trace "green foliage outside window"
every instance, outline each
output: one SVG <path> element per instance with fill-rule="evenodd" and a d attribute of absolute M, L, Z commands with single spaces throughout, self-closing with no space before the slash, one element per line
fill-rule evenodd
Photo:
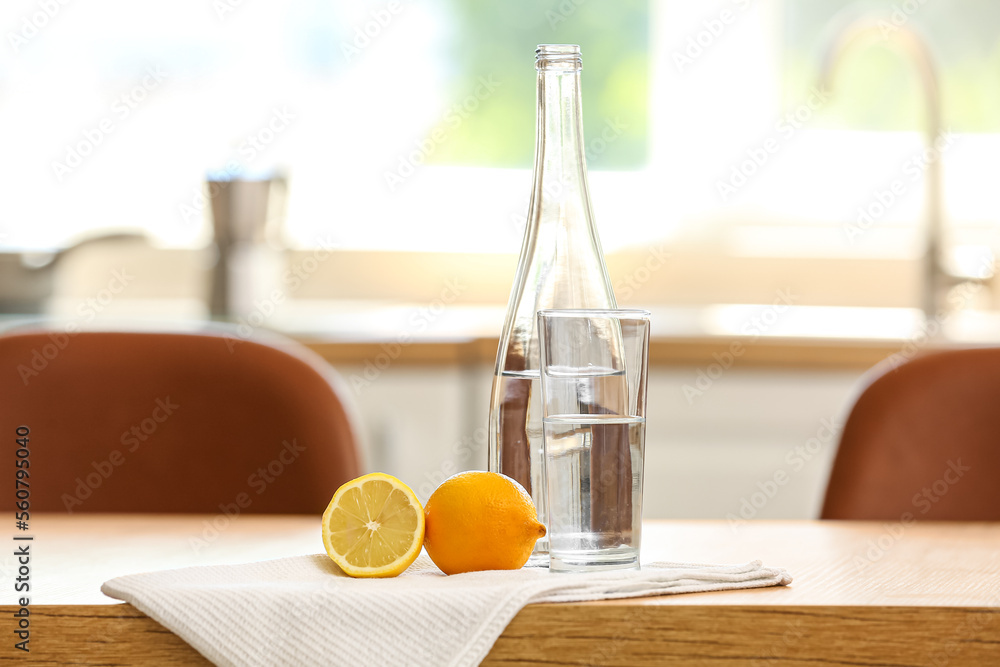
<path fill-rule="evenodd" d="M 604 151 L 591 153 L 589 166 L 600 169 L 627 169 L 641 167 L 647 156 L 649 4 L 646 0 L 623 0 L 612 2 L 513 0 L 486 3 L 481 0 L 452 0 L 450 11 L 455 22 L 449 61 L 459 70 L 450 95 L 460 101 L 475 90 L 479 77 L 491 77 L 501 85 L 480 107 L 453 131 L 431 160 L 436 163 L 508 167 L 529 167 L 533 159 L 536 103 L 535 92 L 534 48 L 541 43 L 580 43 L 583 56 L 583 99 L 585 135 L 589 146 L 609 122 L 625 129 Z"/>

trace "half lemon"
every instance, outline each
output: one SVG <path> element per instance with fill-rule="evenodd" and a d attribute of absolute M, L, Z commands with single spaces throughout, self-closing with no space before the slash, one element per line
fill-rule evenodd
<path fill-rule="evenodd" d="M 335 493 L 322 518 L 322 535 L 327 554 L 345 573 L 353 577 L 391 577 L 400 574 L 415 560 L 423 544 L 425 524 L 422 506 L 412 490 L 397 478 L 383 473 L 372 473 L 345 483 Z"/>

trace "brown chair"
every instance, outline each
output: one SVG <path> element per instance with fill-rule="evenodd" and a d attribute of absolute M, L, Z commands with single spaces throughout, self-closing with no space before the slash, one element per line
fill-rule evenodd
<path fill-rule="evenodd" d="M 266 513 L 321 513 L 339 485 L 361 473 L 354 428 L 339 394 L 338 377 L 322 360 L 304 348 L 283 339 L 273 344 L 216 333 L 59 332 L 34 330 L 0 335 L 0 429 L 11 466 L 3 481 L 7 498 L 14 497 L 14 440 L 20 425 L 29 428 L 30 510 L 55 512 Z"/>
<path fill-rule="evenodd" d="M 1000 348 L 937 352 L 915 358 L 878 377 L 861 393 L 845 425 L 827 489 L 822 518 L 899 521 L 908 521 L 907 513 L 917 520 L 1000 520 Z"/>

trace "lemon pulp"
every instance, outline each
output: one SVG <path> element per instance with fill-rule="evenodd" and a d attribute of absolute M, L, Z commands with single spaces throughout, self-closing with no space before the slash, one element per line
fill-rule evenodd
<path fill-rule="evenodd" d="M 420 552 L 424 535 L 424 514 L 421 505 L 411 489 L 395 477 L 382 473 L 372 473 L 346 483 L 337 491 L 323 516 L 323 539 L 328 555 L 347 574 L 358 577 L 385 577 L 398 575 L 409 566 Z"/>

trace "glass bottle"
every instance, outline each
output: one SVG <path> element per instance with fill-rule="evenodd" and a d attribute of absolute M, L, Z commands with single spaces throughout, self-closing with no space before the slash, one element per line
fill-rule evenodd
<path fill-rule="evenodd" d="M 617 308 L 594 221 L 587 183 L 580 86 L 582 61 L 578 45 L 539 45 L 536 51 L 537 87 L 536 141 L 533 186 L 524 238 L 499 345 L 492 391 L 489 433 L 489 470 L 511 476 L 530 492 L 542 522 L 546 520 L 539 353 L 536 314 L 539 309 Z M 545 537 L 536 543 L 534 557 L 545 557 L 549 548 Z"/>

